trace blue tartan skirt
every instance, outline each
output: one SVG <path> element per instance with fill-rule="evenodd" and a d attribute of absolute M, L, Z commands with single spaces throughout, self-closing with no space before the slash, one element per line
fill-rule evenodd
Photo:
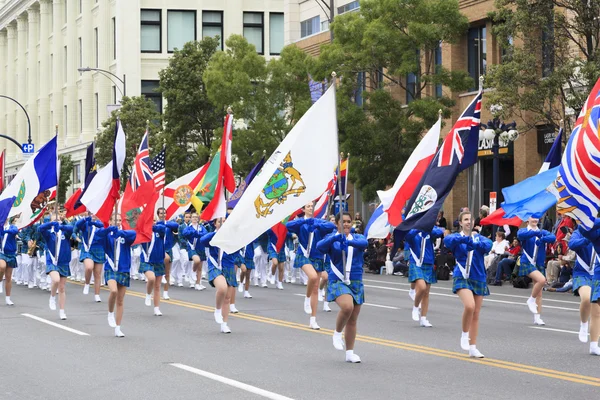
<path fill-rule="evenodd" d="M 598 302 L 600 299 L 600 280 L 593 279 L 592 284 L 591 302 Z"/>
<path fill-rule="evenodd" d="M 0 260 L 4 260 L 6 263 L 7 267 L 12 268 L 17 268 L 18 266 L 16 259 L 16 255 L 9 255 L 2 253 L 0 253 Z"/>
<path fill-rule="evenodd" d="M 521 262 L 519 267 L 518 276 L 527 276 L 536 270 L 540 272 L 545 276 L 545 268 L 544 266 L 538 267 L 540 266 L 534 266 L 533 264 L 526 262 L 525 263 Z"/>
<path fill-rule="evenodd" d="M 411 263 L 409 266 L 409 282 L 414 282 L 420 279 L 424 280 L 428 284 L 433 284 L 437 283 L 437 277 L 432 264 L 425 264 L 419 267 L 415 264 Z"/>
<path fill-rule="evenodd" d="M 223 266 L 221 270 L 211 265 L 209 265 L 208 270 L 208 280 L 211 286 L 214 287 L 214 279 L 220 275 L 224 276 L 226 280 L 228 286 L 234 287 L 238 286 L 235 269 L 234 267 L 227 267 Z"/>
<path fill-rule="evenodd" d="M 279 252 L 277 252 L 271 247 L 273 246 L 269 246 L 268 249 L 268 256 L 269 260 L 275 259 L 279 262 L 285 262 L 286 260 L 285 248 L 281 248 L 283 249 Z"/>
<path fill-rule="evenodd" d="M 572 289 L 575 296 L 579 296 L 578 289 L 583 286 L 587 286 L 592 287 L 592 277 L 588 276 L 578 276 L 573 278 L 573 285 Z"/>
<path fill-rule="evenodd" d="M 238 266 L 238 267 L 245 263 L 244 257 L 240 254 L 239 253 L 234 256 L 234 265 Z"/>
<path fill-rule="evenodd" d="M 339 280 L 329 281 L 327 288 L 326 301 L 331 302 L 335 301 L 335 299 L 342 295 L 347 294 L 353 297 L 354 304 L 360 305 L 364 303 L 365 299 L 364 290 L 364 283 L 360 280 L 351 280 L 349 285 L 347 285 L 343 282 Z"/>
<path fill-rule="evenodd" d="M 91 259 L 94 263 L 101 264 L 105 264 L 105 252 L 103 248 L 95 246 L 90 248 L 90 252 L 86 252 L 84 247 L 82 245 L 80 251 L 79 261 L 82 262 L 86 259 Z"/>
<path fill-rule="evenodd" d="M 129 273 L 114 271 L 110 269 L 104 271 L 104 276 L 106 283 L 110 280 L 114 280 L 118 283 L 116 284 L 127 287 L 130 287 L 130 275 Z"/>
<path fill-rule="evenodd" d="M 483 296 L 487 296 L 490 294 L 489 289 L 486 282 L 478 281 L 471 279 L 465 279 L 461 277 L 455 277 L 453 280 L 453 286 L 452 291 L 456 294 L 459 290 L 463 289 L 467 289 L 473 292 L 474 295 Z"/>
<path fill-rule="evenodd" d="M 57 266 L 51 264 L 46 266 L 46 274 L 48 274 L 53 271 L 57 271 L 61 277 L 69 277 L 71 274 L 70 269 L 68 264 L 66 265 L 61 265 Z"/>
<path fill-rule="evenodd" d="M 192 261 L 195 255 L 199 257 L 201 261 L 205 261 L 207 260 L 205 251 L 198 251 L 197 249 L 193 250 L 192 249 L 188 249 L 188 255 L 189 261 Z"/>
<path fill-rule="evenodd" d="M 161 277 L 165 275 L 165 268 L 164 264 L 155 263 L 151 263 L 141 262 L 139 269 L 139 273 L 144 273 L 150 271 L 154 272 L 155 276 L 157 277 Z"/>
<path fill-rule="evenodd" d="M 324 263 L 324 259 L 307 258 L 299 251 L 296 255 L 293 268 L 300 268 L 304 265 L 308 264 L 312 265 L 317 272 L 321 272 L 325 271 Z"/>
<path fill-rule="evenodd" d="M 254 260 L 249 258 L 244 258 L 244 263 L 247 269 L 250 270 L 254 270 L 255 268 Z"/>
<path fill-rule="evenodd" d="M 170 250 L 166 250 L 165 253 L 168 255 L 171 262 L 173 261 L 173 253 L 172 249 L 168 249 Z"/>

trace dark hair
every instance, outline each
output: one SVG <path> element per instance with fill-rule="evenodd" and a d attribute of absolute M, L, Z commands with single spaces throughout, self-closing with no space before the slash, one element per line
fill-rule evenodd
<path fill-rule="evenodd" d="M 498 231 L 496 232 L 496 236 L 500 236 L 503 239 L 505 239 L 506 236 L 505 233 L 506 232 Z"/>
<path fill-rule="evenodd" d="M 344 216 L 348 216 L 352 219 L 351 213 L 343 211 L 345 212 L 343 212 L 336 214 L 335 219 L 336 223 L 340 223 L 339 222 L 343 217 Z"/>
<path fill-rule="evenodd" d="M 157 209 L 157 216 L 160 214 L 161 210 L 165 211 L 166 214 L 166 209 L 163 207 L 161 207 Z"/>
<path fill-rule="evenodd" d="M 184 214 L 184 216 L 188 214 L 191 216 L 192 212 L 191 214 L 191 211 L 185 211 Z"/>

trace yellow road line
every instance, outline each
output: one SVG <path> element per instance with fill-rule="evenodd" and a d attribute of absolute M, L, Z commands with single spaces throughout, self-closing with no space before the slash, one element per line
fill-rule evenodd
<path fill-rule="evenodd" d="M 410 351 L 441 357 L 463 361 L 519 372 L 593 386 L 600 387 L 600 378 L 555 370 L 490 358 L 481 359 L 471 358 L 464 354 L 456 352 L 386 339 L 361 335 L 357 335 L 356 341 Z M 333 334 L 333 330 L 327 329 L 314 330 L 303 324 L 246 313 L 229 314 L 232 317 L 288 328 L 329 336 Z M 160 300 L 168 304 L 214 313 L 214 307 L 178 300 Z M 145 298 L 145 293 L 128 290 L 127 294 L 134 297 Z M 81 286 L 81 283 L 68 281 L 70 283 Z M 103 286 L 102 290 L 109 290 Z"/>

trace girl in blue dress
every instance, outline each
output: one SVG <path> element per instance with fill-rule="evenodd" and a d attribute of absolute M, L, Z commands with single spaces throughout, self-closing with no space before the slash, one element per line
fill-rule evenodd
<path fill-rule="evenodd" d="M 253 298 L 249 292 L 250 280 L 252 271 L 255 270 L 254 257 L 254 247 L 257 243 L 257 239 L 247 245 L 238 252 L 236 263 L 239 267 L 241 269 L 239 287 L 238 285 L 238 290 L 240 293 L 244 292 L 244 298 Z"/>
<path fill-rule="evenodd" d="M 105 256 L 103 245 L 103 241 L 97 235 L 98 230 L 104 228 L 103 224 L 88 212 L 88 217 L 80 219 L 75 223 L 74 234 L 80 234 L 81 241 L 79 261 L 84 263 L 85 271 L 85 282 L 82 294 L 87 295 L 89 291 L 92 273 L 94 277 L 94 289 L 95 295 L 94 297 L 96 302 L 101 302 L 100 294 L 101 278 Z"/>
<path fill-rule="evenodd" d="M 591 287 L 592 287 L 591 296 L 591 313 L 590 336 L 590 354 L 600 356 L 600 349 L 599 345 L 600 335 L 600 263 L 596 263 L 594 269 Z M 596 254 L 600 254 L 600 219 L 596 219 L 595 223 L 591 230 L 587 231 L 582 229 L 580 233 L 590 240 L 591 243 Z"/>
<path fill-rule="evenodd" d="M 16 258 L 17 246 L 16 237 L 19 232 L 17 227 L 13 224 L 14 218 L 11 218 L 9 222 L 6 226 L 0 228 L 0 293 L 2 293 L 2 279 L 4 275 L 6 277 L 5 284 L 5 299 L 6 305 L 10 306 L 14 305 L 11 299 L 12 281 L 13 269 L 18 267 Z"/>
<path fill-rule="evenodd" d="M 191 224 L 183 230 L 183 235 L 187 241 L 187 249 L 189 260 L 193 262 L 192 272 L 196 274 L 196 279 L 195 284 L 191 280 L 191 285 L 197 290 L 204 290 L 206 286 L 203 286 L 201 281 L 202 277 L 202 264 L 205 259 L 206 261 L 206 255 L 205 250 L 200 243 L 200 238 L 204 236 L 207 232 L 203 225 L 199 223 L 199 217 L 197 213 L 191 213 Z"/>
<path fill-rule="evenodd" d="M 357 321 L 364 299 L 364 286 L 362 281 L 363 269 L 363 253 L 368 244 L 367 239 L 362 235 L 350 232 L 352 225 L 352 218 L 349 212 L 345 212 L 336 216 L 338 227 L 337 233 L 331 233 L 317 243 L 318 250 L 328 255 L 330 260 L 327 294 L 327 301 L 335 301 L 340 309 L 336 321 L 336 327 L 333 336 L 333 344 L 336 349 L 343 350 L 345 343 L 346 353 L 346 362 L 360 363 L 361 359 L 354 351 L 354 347 L 357 329 Z"/>
<path fill-rule="evenodd" d="M 545 272 L 546 244 L 555 242 L 556 238 L 552 233 L 538 228 L 538 219 L 530 217 L 528 221 L 528 226 L 519 230 L 517 236 L 521 243 L 523 252 L 520 261 L 518 276 L 528 276 L 534 283 L 530 297 L 526 302 L 529 309 L 534 315 L 534 325 L 546 325 L 541 318 L 542 308 L 542 292 L 546 282 Z"/>
<path fill-rule="evenodd" d="M 470 211 L 464 211 L 460 213 L 458 220 L 462 231 L 444 237 L 444 245 L 453 253 L 456 263 L 453 273 L 454 278 L 453 285 L 453 293 L 457 293 L 463 304 L 464 308 L 462 322 L 461 349 L 469 351 L 469 357 L 484 358 L 484 355 L 480 353 L 476 346 L 479 327 L 479 316 L 484 296 L 490 295 L 486 282 L 487 276 L 483 257 L 492 249 L 492 240 L 472 231 L 473 225 L 472 215 Z"/>
<path fill-rule="evenodd" d="M 145 275 L 147 280 L 146 289 L 145 305 L 149 307 L 154 303 L 154 316 L 163 316 L 159 308 L 160 304 L 160 294 L 161 280 L 165 273 L 164 257 L 165 259 L 164 241 L 166 226 L 159 224 L 154 224 L 153 228 L 151 241 L 146 243 L 141 243 L 141 260 L 139 272 Z"/>

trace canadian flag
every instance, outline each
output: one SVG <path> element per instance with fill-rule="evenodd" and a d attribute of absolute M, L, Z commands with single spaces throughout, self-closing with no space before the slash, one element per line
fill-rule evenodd
<path fill-rule="evenodd" d="M 388 221 L 390 225 L 397 226 L 403 221 L 402 210 L 406 203 L 411 197 L 426 170 L 436 153 L 441 131 L 441 116 L 438 120 L 421 140 L 409 158 L 391 189 L 377 192 L 383 206 L 383 211 L 388 213 Z"/>

